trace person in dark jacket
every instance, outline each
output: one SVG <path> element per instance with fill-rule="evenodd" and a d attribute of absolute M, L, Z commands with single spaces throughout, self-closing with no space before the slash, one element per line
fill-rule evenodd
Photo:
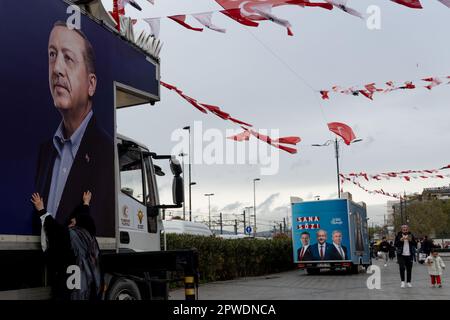
<path fill-rule="evenodd" d="M 384 238 L 383 236 L 382 241 L 379 246 L 379 248 L 382 253 L 383 259 L 385 263 L 384 262 L 384 267 L 387 267 L 387 263 L 389 258 L 389 253 L 390 245 L 388 241 L 387 241 L 385 236 Z"/>
<path fill-rule="evenodd" d="M 396 249 L 392 241 L 390 241 L 389 244 L 390 245 L 389 248 L 389 258 L 391 261 L 395 258 L 396 254 Z"/>
<path fill-rule="evenodd" d="M 425 235 L 423 241 L 422 239 L 421 251 L 426 254 L 427 258 L 429 256 L 433 247 L 433 242 L 429 239 L 427 235 Z"/>
<path fill-rule="evenodd" d="M 92 197 L 91 191 L 88 191 L 83 193 L 83 201 L 69 216 L 68 220 L 64 225 L 57 222 L 53 215 L 45 209 L 43 201 L 39 193 L 34 193 L 31 200 L 35 207 L 39 215 L 42 222 L 42 229 L 41 240 L 42 248 L 46 255 L 49 271 L 53 299 L 60 300 L 96 299 L 100 296 L 101 278 L 99 266 L 99 248 L 95 236 L 96 230 L 94 222 L 90 215 L 89 205 Z M 67 278 L 72 274 L 67 273 L 68 266 L 79 266 L 81 275 L 81 289 L 69 289 L 67 286 Z"/>
<path fill-rule="evenodd" d="M 409 227 L 406 225 L 402 225 L 401 230 L 396 236 L 395 241 L 395 245 L 397 253 L 397 258 L 399 265 L 401 281 L 401 288 L 405 288 L 405 269 L 406 271 L 406 284 L 408 287 L 412 287 L 411 283 L 411 279 L 413 259 L 413 255 L 415 251 L 416 244 L 416 240 L 413 234 L 409 231 Z"/>

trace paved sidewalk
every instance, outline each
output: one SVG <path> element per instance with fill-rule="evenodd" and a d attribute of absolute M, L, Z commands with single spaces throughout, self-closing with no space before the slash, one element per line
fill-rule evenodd
<path fill-rule="evenodd" d="M 445 259 L 447 267 L 443 275 L 443 288 L 431 288 L 426 266 L 417 263 L 413 264 L 412 288 L 400 288 L 400 279 L 398 265 L 395 260 L 385 267 L 381 261 L 374 261 L 374 265 L 379 266 L 381 270 L 381 289 L 368 290 L 366 283 L 368 278 L 371 274 L 362 273 L 354 275 L 324 273 L 319 275 L 307 275 L 305 271 L 298 270 L 258 277 L 244 278 L 201 285 L 199 289 L 199 300 L 244 300 L 248 299 L 261 300 L 299 300 L 310 299 L 315 300 L 322 299 L 331 300 L 335 299 L 356 300 L 364 299 L 371 300 L 385 299 L 390 300 L 419 299 L 450 299 L 450 261 Z M 170 292 L 170 299 L 177 300 L 184 300 L 184 289 Z"/>

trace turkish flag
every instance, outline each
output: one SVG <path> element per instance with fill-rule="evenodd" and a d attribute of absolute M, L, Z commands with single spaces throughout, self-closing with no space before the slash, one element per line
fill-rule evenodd
<path fill-rule="evenodd" d="M 312 3 L 308 0 L 217 0 L 215 1 L 225 9 L 222 13 L 226 14 L 233 19 L 243 24 L 248 25 L 246 20 L 254 20 L 258 21 L 267 20 L 267 19 L 256 12 L 253 8 L 256 5 L 261 5 L 265 4 L 270 5 L 273 7 L 288 5 L 295 5 L 305 7 L 305 6 L 316 7 L 321 7 L 330 10 L 334 8 L 328 3 Z"/>
<path fill-rule="evenodd" d="M 330 131 L 341 137 L 348 146 L 356 137 L 352 129 L 347 125 L 343 123 L 336 122 L 332 122 L 327 124 Z"/>
<path fill-rule="evenodd" d="M 390 0 L 393 2 L 406 6 L 410 8 L 417 9 L 421 9 L 423 8 L 421 4 L 420 0 Z"/>

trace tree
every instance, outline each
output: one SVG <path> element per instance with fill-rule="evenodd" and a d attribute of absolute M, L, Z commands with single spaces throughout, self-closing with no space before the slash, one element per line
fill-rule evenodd
<path fill-rule="evenodd" d="M 450 207 L 441 200 L 433 200 L 431 201 L 424 201 L 409 203 L 406 206 L 406 211 L 407 223 L 410 227 L 410 230 L 417 236 L 421 236 L 433 234 L 436 235 L 440 234 L 444 232 L 448 232 L 449 217 L 448 210 Z"/>

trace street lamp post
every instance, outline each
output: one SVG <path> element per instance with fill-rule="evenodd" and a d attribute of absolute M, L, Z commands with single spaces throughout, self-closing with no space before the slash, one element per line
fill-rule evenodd
<path fill-rule="evenodd" d="M 192 221 L 192 215 L 191 200 L 191 193 L 189 196 L 190 200 L 189 217 L 189 221 Z M 190 189 L 191 191 L 191 186 L 198 184 L 195 182 L 190 182 L 189 187 L 190 185 Z"/>
<path fill-rule="evenodd" d="M 256 224 L 256 185 L 256 181 L 260 181 L 260 178 L 255 178 L 254 180 L 253 178 L 253 183 L 254 199 L 254 237 L 256 237 L 256 233 L 257 229 Z"/>
<path fill-rule="evenodd" d="M 191 133 L 190 126 L 187 126 L 182 129 L 184 130 L 188 130 L 189 142 L 189 153 L 188 151 L 189 159 L 189 218 L 190 220 L 188 221 L 192 221 L 191 219 L 192 215 L 192 211 L 191 192 L 192 183 L 191 180 L 191 165 L 192 161 L 191 154 Z"/>
<path fill-rule="evenodd" d="M 208 197 L 208 201 L 209 215 L 209 227 L 211 230 L 211 218 L 210 203 L 210 197 L 215 195 L 213 194 L 215 193 L 211 193 L 207 194 L 203 194 Z"/>
<path fill-rule="evenodd" d="M 312 146 L 317 147 L 329 146 L 330 144 L 334 142 L 335 152 L 336 162 L 338 190 L 338 198 L 342 197 L 341 196 L 340 183 L 340 177 L 339 158 L 339 143 L 343 141 L 342 139 L 338 140 L 337 136 L 334 141 L 332 140 L 327 140 L 325 143 L 321 144 L 312 144 Z M 363 140 L 364 139 L 355 139 L 349 143 L 351 143 L 351 144 L 359 142 Z"/>
<path fill-rule="evenodd" d="M 186 154 L 183 152 L 182 151 L 179 155 L 181 158 L 182 163 L 183 177 L 183 195 L 185 191 L 185 174 L 184 161 L 184 157 L 188 154 Z M 183 220 L 185 220 L 186 207 L 185 202 L 184 200 L 183 202 Z"/>

